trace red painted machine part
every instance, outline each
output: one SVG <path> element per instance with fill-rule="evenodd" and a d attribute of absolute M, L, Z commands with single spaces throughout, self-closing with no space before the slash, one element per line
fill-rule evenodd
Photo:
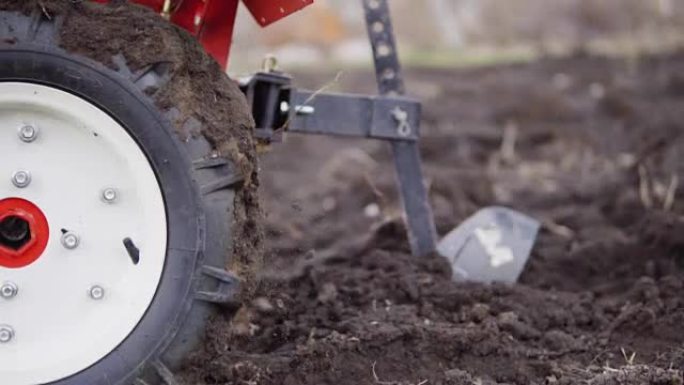
<path fill-rule="evenodd" d="M 27 266 L 36 261 L 42 254 L 47 246 L 49 239 L 49 226 L 46 218 L 42 211 L 34 204 L 26 200 L 18 198 L 8 198 L 0 200 L 0 222 L 8 217 L 19 217 L 28 223 L 31 237 L 29 241 L 20 248 L 16 250 L 0 245 L 0 267 L 11 268 L 19 268 Z"/>
<path fill-rule="evenodd" d="M 243 0 L 244 3 L 258 23 L 262 26 L 266 26 L 287 16 L 302 9 L 307 6 L 312 4 L 315 0 Z"/>
<path fill-rule="evenodd" d="M 187 30 L 197 38 L 209 54 L 225 69 L 227 66 L 239 0 L 175 0 L 169 2 L 169 17 L 172 22 Z M 243 0 L 245 5 L 261 26 L 266 26 L 287 16 L 313 3 L 315 0 Z M 150 8 L 159 13 L 165 12 L 166 0 L 131 0 L 134 2 Z M 107 3 L 111 0 L 92 0 L 101 3 Z"/>
<path fill-rule="evenodd" d="M 170 19 L 175 24 L 187 30 L 197 38 L 209 54 L 225 69 L 227 66 L 239 0 L 184 0 L 173 12 Z"/>

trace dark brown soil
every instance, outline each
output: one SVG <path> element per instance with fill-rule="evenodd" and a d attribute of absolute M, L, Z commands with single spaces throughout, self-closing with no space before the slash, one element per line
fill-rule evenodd
<path fill-rule="evenodd" d="M 545 225 L 532 258 L 518 286 L 453 284 L 447 264 L 438 255 L 421 259 L 410 257 L 399 215 L 388 151 L 384 144 L 311 137 L 293 137 L 264 157 L 263 200 L 267 208 L 267 264 L 257 299 L 245 305 L 234 319 L 231 312 L 211 323 L 207 344 L 190 359 L 182 375 L 186 384 L 390 385 L 489 384 L 681 384 L 684 367 L 684 270 L 684 202 L 676 187 L 684 181 L 684 166 L 680 160 L 684 149 L 684 53 L 642 59 L 637 63 L 587 57 L 467 71 L 409 70 L 409 86 L 426 104 L 423 150 L 432 203 L 442 234 L 479 208 L 491 204 L 509 205 L 541 219 Z M 236 252 L 245 262 L 258 252 L 259 239 L 253 147 L 250 135 L 251 121 L 233 83 L 220 74 L 220 69 L 189 44 L 189 37 L 144 10 L 131 6 L 93 7 L 86 2 L 63 0 L 2 0 L 0 7 L 64 19 L 63 47 L 115 67 L 110 56 L 121 52 L 133 71 L 162 62 L 170 63 L 174 86 L 153 95 L 160 106 L 180 109 L 179 134 L 190 117 L 206 126 L 203 134 L 242 168 L 247 183 L 239 201 Z M 373 92 L 370 74 L 346 76 L 344 90 Z M 330 81 L 331 74 L 307 74 L 301 77 L 314 89 Z"/>
<path fill-rule="evenodd" d="M 331 384 L 682 384 L 684 361 L 684 200 L 675 188 L 683 179 L 684 96 L 680 77 L 684 70 L 684 54 L 645 58 L 635 65 L 621 61 L 593 58 L 542 61 L 535 64 L 463 71 L 431 70 L 407 71 L 409 88 L 425 101 L 426 111 L 422 151 L 440 233 L 444 233 L 480 207 L 494 203 L 508 205 L 537 217 L 545 223 L 533 256 L 518 286 L 451 283 L 449 268 L 440 257 L 411 258 L 399 218 L 389 154 L 384 144 L 315 137 L 291 137 L 264 157 L 262 194 L 267 211 L 267 265 L 261 297 L 241 310 L 238 319 L 218 318 L 210 328 L 210 341 L 192 359 L 184 374 L 188 384 Z M 373 92 L 371 74 L 353 74 L 344 76 L 342 89 Z M 309 87 L 317 87 L 334 77 L 329 74 L 299 74 Z M 514 151 L 501 151 L 504 133 L 516 137 Z"/>

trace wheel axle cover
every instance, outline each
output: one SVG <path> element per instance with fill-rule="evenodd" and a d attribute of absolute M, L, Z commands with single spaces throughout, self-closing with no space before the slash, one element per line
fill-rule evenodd
<path fill-rule="evenodd" d="M 49 226 L 46 218 L 42 211 L 34 204 L 26 200 L 17 198 L 0 199 L 0 267 L 13 268 L 19 268 L 27 266 L 34 262 L 41 256 L 47 245 L 49 238 Z"/>

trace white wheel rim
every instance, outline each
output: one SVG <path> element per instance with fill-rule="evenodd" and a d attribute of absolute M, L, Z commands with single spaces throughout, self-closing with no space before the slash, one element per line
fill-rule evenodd
<path fill-rule="evenodd" d="M 53 382 L 73 375 L 98 362 L 125 340 L 144 315 L 153 299 L 163 272 L 167 242 L 167 222 L 164 201 L 155 175 L 147 159 L 133 138 L 111 117 L 85 100 L 57 89 L 30 83 L 0 82 L 0 200 L 11 197 L 22 198 L 35 204 L 43 211 L 50 226 L 50 237 L 46 249 L 38 260 L 26 267 L 12 269 L 0 266 L 0 285 L 8 282 L 18 286 L 18 293 L 11 298 L 0 297 L 0 325 L 9 326 L 13 334 L 8 342 L 0 342 L 0 376 L 2 384 L 29 385 Z M 29 170 L 31 175 L 30 185 L 20 189 L 11 182 L 12 175 L 18 170 Z M 123 239 L 129 237 L 140 251 L 140 264 L 134 264 L 123 246 Z M 61 242 L 62 228 L 78 234 L 77 248 L 69 249 Z M 19 130 L 26 125 L 38 127 L 38 137 L 32 141 L 21 140 Z M 115 188 L 116 195 L 112 203 L 111 191 L 104 193 L 107 188 Z"/>

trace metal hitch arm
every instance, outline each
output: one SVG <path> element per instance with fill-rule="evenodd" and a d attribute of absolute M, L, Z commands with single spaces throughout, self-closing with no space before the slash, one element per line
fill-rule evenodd
<path fill-rule="evenodd" d="M 392 145 L 395 166 L 411 251 L 414 255 L 422 256 L 435 251 L 437 235 L 426 187 L 424 183 L 418 144 L 420 135 L 421 103 L 412 99 L 403 97 L 404 87 L 387 0 L 363 0 L 369 35 L 373 50 L 377 81 L 381 95 L 376 96 L 328 93 L 304 91 L 295 89 L 289 76 L 278 72 L 261 72 L 241 81 L 241 86 L 252 108 L 257 127 L 256 137 L 269 143 L 280 141 L 283 132 L 330 135 L 369 138 L 387 141 Z"/>
<path fill-rule="evenodd" d="M 419 129 L 421 110 L 421 103 L 407 98 L 400 98 L 343 94 L 318 94 L 306 91 L 298 91 L 292 94 L 290 112 L 290 123 L 286 129 L 290 132 L 359 137 L 389 140 L 414 141 L 419 140 Z"/>

